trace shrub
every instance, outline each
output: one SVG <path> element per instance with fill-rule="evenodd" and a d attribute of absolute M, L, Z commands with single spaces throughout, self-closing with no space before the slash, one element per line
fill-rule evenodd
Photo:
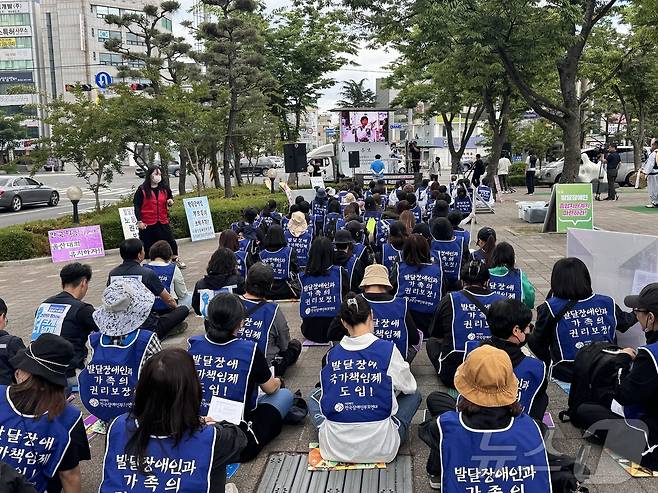
<path fill-rule="evenodd" d="M 72 227 L 70 216 L 63 216 L 56 219 L 36 221 L 17 226 L 0 228 L 0 261 L 19 260 L 45 256 L 49 256 L 48 231 Z M 287 200 L 284 193 L 271 194 L 264 186 L 246 185 L 235 189 L 235 196 L 230 199 L 223 198 L 223 190 L 209 189 L 203 193 L 208 197 L 214 225 L 217 232 L 227 228 L 242 217 L 242 211 L 248 207 L 263 208 L 270 199 L 276 200 L 280 210 L 284 213 L 287 209 Z M 81 226 L 100 225 L 105 249 L 116 249 L 124 239 L 118 211 L 119 207 L 132 207 L 132 200 L 128 199 L 104 208 L 99 212 L 92 212 L 81 215 L 80 222 Z M 175 203 L 170 212 L 170 222 L 175 238 L 184 238 L 190 236 L 187 220 L 182 200 L 184 196 L 175 198 Z M 194 197 L 195 193 L 187 196 Z"/>

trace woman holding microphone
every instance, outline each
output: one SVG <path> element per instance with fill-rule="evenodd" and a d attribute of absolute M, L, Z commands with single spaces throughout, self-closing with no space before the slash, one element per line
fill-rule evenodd
<path fill-rule="evenodd" d="M 145 252 L 149 252 L 151 245 L 160 240 L 164 240 L 169 243 L 174 254 L 172 260 L 178 264 L 179 268 L 183 269 L 187 266 L 178 258 L 178 248 L 169 222 L 168 211 L 173 204 L 173 194 L 168 184 L 163 182 L 160 168 L 156 166 L 150 166 L 147 170 L 143 184 L 138 187 L 133 200 L 134 208 L 140 240 L 144 243 Z"/>

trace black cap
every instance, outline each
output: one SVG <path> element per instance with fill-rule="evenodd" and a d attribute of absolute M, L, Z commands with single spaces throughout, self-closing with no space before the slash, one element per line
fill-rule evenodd
<path fill-rule="evenodd" d="M 641 291 L 639 295 L 634 295 L 626 296 L 624 300 L 625 305 L 631 308 L 635 308 L 649 311 L 657 315 L 658 315 L 658 283 L 651 283 L 644 287 Z"/>
<path fill-rule="evenodd" d="M 354 240 L 351 233 L 347 230 L 342 229 L 335 232 L 334 243 L 337 244 L 349 244 L 354 243 Z"/>
<path fill-rule="evenodd" d="M 494 229 L 489 227 L 483 227 L 478 231 L 477 238 L 479 240 L 485 241 L 486 242 L 492 235 L 495 240 L 496 238 L 496 233 Z"/>
<path fill-rule="evenodd" d="M 67 382 L 66 371 L 71 363 L 74 353 L 74 349 L 72 344 L 61 336 L 49 333 L 45 333 L 40 336 L 34 341 L 31 342 L 25 350 L 21 350 L 17 355 L 12 358 L 10 362 L 13 367 L 41 377 L 52 383 L 63 387 L 67 387 Z"/>

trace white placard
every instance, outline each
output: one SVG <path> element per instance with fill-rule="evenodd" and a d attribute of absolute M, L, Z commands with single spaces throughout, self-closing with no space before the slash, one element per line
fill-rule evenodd
<path fill-rule="evenodd" d="M 184 205 L 192 242 L 210 239 L 215 239 L 215 231 L 207 196 L 183 199 Z"/>
<path fill-rule="evenodd" d="M 633 282 L 631 290 L 631 294 L 638 295 L 644 287 L 649 284 L 658 282 L 658 273 L 651 272 L 640 270 L 636 270 L 634 274 Z"/>
<path fill-rule="evenodd" d="M 29 13 L 30 2 L 24 2 L 13 1 L 9 2 L 0 2 L 0 14 L 6 14 Z"/>
<path fill-rule="evenodd" d="M 222 398 L 214 395 L 211 399 L 208 411 L 208 416 L 217 422 L 224 421 L 239 425 L 242 420 L 244 405 L 243 403 Z"/>
<path fill-rule="evenodd" d="M 325 188 L 324 181 L 322 177 L 318 177 L 312 176 L 310 179 L 311 187 L 314 188 L 318 187 L 321 188 Z"/>
<path fill-rule="evenodd" d="M 5 48 L 0 50 L 0 61 L 26 60 L 32 60 L 32 49 L 28 48 Z"/>
<path fill-rule="evenodd" d="M 120 219 L 124 236 L 124 239 L 139 238 L 139 231 L 137 226 L 137 222 L 133 207 L 126 207 L 122 208 L 119 208 Z"/>

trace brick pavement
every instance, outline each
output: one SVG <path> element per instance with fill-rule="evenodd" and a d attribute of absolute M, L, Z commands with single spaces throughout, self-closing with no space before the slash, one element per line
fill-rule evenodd
<path fill-rule="evenodd" d="M 537 304 L 543 300 L 549 288 L 552 264 L 565 253 L 565 235 L 540 234 L 541 225 L 529 225 L 517 219 L 515 201 L 526 198 L 519 192 L 505 197 L 505 203 L 497 205 L 497 214 L 480 215 L 476 228 L 488 224 L 496 229 L 499 239 L 512 243 L 516 251 L 518 264 L 527 274 L 537 289 Z M 31 330 L 34 310 L 43 299 L 59 291 L 58 267 L 46 261 L 0 264 L 0 282 L 4 288 L 0 294 L 9 306 L 10 331 L 28 341 Z M 614 203 L 602 202 L 595 203 L 595 226 L 608 230 L 657 234 L 656 215 L 624 210 L 622 206 L 645 204 L 646 192 L 624 188 L 620 201 Z M 289 427 L 252 463 L 242 465 L 235 479 L 241 492 L 256 492 L 268 453 L 276 451 L 306 452 L 309 441 L 314 441 L 317 436 L 308 420 L 305 425 Z M 591 447 L 590 464 L 597 472 L 596 478 L 589 486 L 591 492 L 618 492 L 622 489 L 633 492 L 658 491 L 658 482 L 651 479 L 632 479 L 604 454 L 597 470 L 595 466 L 601 453 L 599 448 Z M 293 390 L 300 389 L 306 394 L 318 381 L 321 357 L 326 349 L 321 347 L 303 348 L 299 362 L 286 375 L 287 386 Z M 423 403 L 410 432 L 411 440 L 402 447 L 400 453 L 413 455 L 414 492 L 431 492 L 427 484 L 424 466 L 429 450 L 417 437 L 416 428 L 422 417 Z M 190 290 L 200 277 L 215 246 L 214 242 L 207 241 L 196 244 L 187 243 L 181 244 L 181 252 L 189 267 L 184 273 Z M 97 437 L 92 443 L 93 460 L 82 464 L 83 492 L 88 493 L 97 491 L 101 475 L 104 440 Z M 121 261 L 117 253 L 111 253 L 107 257 L 89 261 L 95 271 L 87 299 L 92 304 L 98 304 L 109 269 Z M 574 455 L 583 443 L 579 432 L 569 425 L 558 425 L 548 440 L 549 446 L 557 451 Z M 424 351 L 413 361 L 412 370 L 423 396 L 442 388 Z M 284 303 L 282 308 L 288 320 L 293 337 L 301 338 L 298 305 L 294 303 Z M 566 407 L 566 395 L 552 383 L 549 387 L 550 409 L 557 422 L 557 412 Z M 199 318 L 189 317 L 190 327 L 187 334 L 168 341 L 164 344 L 185 347 L 185 337 L 203 332 L 203 326 Z M 539 189 L 533 200 L 548 199 L 547 189 Z"/>

